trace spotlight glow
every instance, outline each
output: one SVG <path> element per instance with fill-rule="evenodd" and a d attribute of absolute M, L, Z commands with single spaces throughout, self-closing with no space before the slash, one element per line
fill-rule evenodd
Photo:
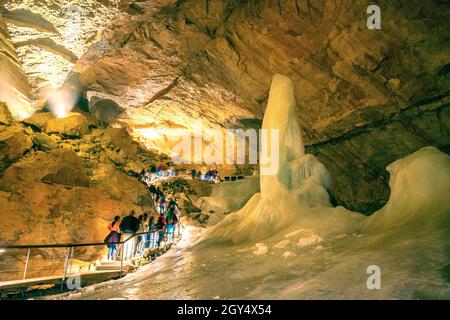
<path fill-rule="evenodd" d="M 58 118 L 64 118 L 68 115 L 75 105 L 77 97 L 75 92 L 72 91 L 65 88 L 58 88 L 50 91 L 47 98 L 49 108 L 54 115 Z"/>

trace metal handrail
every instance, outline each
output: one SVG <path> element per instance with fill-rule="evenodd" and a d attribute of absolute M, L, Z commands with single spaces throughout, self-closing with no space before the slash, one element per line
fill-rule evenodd
<path fill-rule="evenodd" d="M 64 248 L 73 247 L 96 246 L 103 246 L 107 243 L 103 242 L 96 242 L 94 243 L 76 243 L 54 244 L 31 245 L 16 245 L 0 244 L 0 249 L 26 249 L 47 248 Z M 153 233 L 159 230 L 155 228 L 150 231 L 135 233 L 125 240 L 117 242 L 110 242 L 107 244 L 123 244 L 128 241 L 132 238 L 136 236 Z"/>
<path fill-rule="evenodd" d="M 22 279 L 26 279 L 28 268 L 28 263 L 30 259 L 30 253 L 31 249 L 44 248 L 68 248 L 66 256 L 65 254 L 64 269 L 64 273 L 62 277 L 61 290 L 63 290 L 64 283 L 67 277 L 68 273 L 71 273 L 68 269 L 70 263 L 70 270 L 72 269 L 73 251 L 75 247 L 102 246 L 113 244 L 123 245 L 131 239 L 141 235 L 153 234 L 162 230 L 154 226 L 151 230 L 143 232 L 138 232 L 133 234 L 125 240 L 116 242 L 112 242 L 104 243 L 106 242 L 80 243 L 52 244 L 34 245 L 16 245 L 0 244 L 0 249 L 27 249 L 27 254 L 25 262 L 25 266 L 23 275 Z M 120 266 L 120 272 L 119 277 L 122 277 L 124 264 L 124 256 L 123 251 L 121 255 Z M 180 237 L 180 228 L 178 231 L 178 237 Z"/>

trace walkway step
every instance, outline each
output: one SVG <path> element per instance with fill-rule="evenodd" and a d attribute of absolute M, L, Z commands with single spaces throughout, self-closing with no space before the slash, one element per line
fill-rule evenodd
<path fill-rule="evenodd" d="M 100 265 L 118 265 L 120 268 L 121 262 L 122 261 L 112 261 L 104 260 L 106 261 L 102 261 L 101 260 Z M 123 263 L 126 264 L 126 262 Z"/>
<path fill-rule="evenodd" d="M 96 265 L 96 270 L 99 271 L 120 271 L 120 265 L 116 266 L 117 265 L 98 265 L 97 267 Z M 131 270 L 134 270 L 134 267 L 130 265 L 124 265 L 123 268 L 123 270 L 127 272 Z"/>

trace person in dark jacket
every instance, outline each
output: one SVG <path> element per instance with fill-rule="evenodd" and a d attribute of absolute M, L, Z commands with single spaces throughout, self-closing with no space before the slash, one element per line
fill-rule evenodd
<path fill-rule="evenodd" d="M 152 184 L 151 184 L 148 189 L 150 193 L 153 200 L 155 200 L 157 193 L 157 188 Z"/>
<path fill-rule="evenodd" d="M 154 241 L 155 235 L 154 233 L 150 233 L 146 235 L 146 238 L 145 249 L 149 248 L 154 246 Z M 151 216 L 148 223 L 146 231 L 149 232 L 151 232 L 154 228 L 154 216 Z"/>
<path fill-rule="evenodd" d="M 156 229 L 157 229 L 159 234 L 158 237 L 158 243 L 157 241 L 158 248 L 164 239 L 164 236 L 166 228 L 166 221 L 164 213 L 160 213 L 160 215 L 156 224 Z"/>
<path fill-rule="evenodd" d="M 168 241 L 174 241 L 174 239 L 175 227 L 178 222 L 178 218 L 176 214 L 176 211 L 174 206 L 171 206 L 168 210 L 166 222 L 167 235 Z"/>
<path fill-rule="evenodd" d="M 139 255 L 142 254 L 143 250 L 145 236 L 143 235 L 138 235 L 137 238 L 135 247 L 134 251 L 134 255 L 136 255 L 137 252 Z M 138 233 L 142 233 L 146 231 L 145 228 L 146 221 L 148 216 L 147 215 L 145 212 L 144 214 L 139 216 L 138 221 L 139 219 L 139 228 Z"/>
<path fill-rule="evenodd" d="M 129 215 L 122 219 L 122 221 L 120 224 L 120 230 L 124 233 L 129 233 L 133 234 L 137 232 L 139 230 L 140 224 L 139 220 L 135 217 L 135 213 L 133 209 Z"/>
<path fill-rule="evenodd" d="M 135 244 L 135 240 L 133 235 L 138 232 L 140 225 L 140 221 L 134 216 L 135 214 L 134 210 L 132 210 L 129 215 L 122 219 L 122 221 L 120 225 L 120 229 L 123 235 L 123 241 L 126 241 L 123 246 L 123 250 L 122 254 L 124 255 L 124 260 L 130 260 L 134 252 Z M 125 240 L 130 239 L 127 241 Z"/>

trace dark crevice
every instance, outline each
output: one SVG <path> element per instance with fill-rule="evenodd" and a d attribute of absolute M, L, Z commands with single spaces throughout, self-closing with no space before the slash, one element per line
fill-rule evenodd
<path fill-rule="evenodd" d="M 166 88 L 164 88 L 156 93 L 146 104 L 150 104 L 157 100 L 162 98 L 170 92 L 177 84 L 180 77 L 181 76 L 177 76 Z"/>
<path fill-rule="evenodd" d="M 347 140 L 356 135 L 364 133 L 374 128 L 385 126 L 389 123 L 398 122 L 401 116 L 404 120 L 404 117 L 408 118 L 416 116 L 420 114 L 420 113 L 437 112 L 450 106 L 450 104 L 445 102 L 438 107 L 434 108 L 430 110 L 417 110 L 419 114 L 414 115 L 410 115 L 404 114 L 412 109 L 417 108 L 423 107 L 432 103 L 434 103 L 450 96 L 448 95 L 421 100 L 425 103 L 421 104 L 414 104 L 392 115 L 383 117 L 379 120 L 374 121 L 361 126 L 337 136 L 334 136 L 331 138 L 309 144 L 308 147 L 316 147 L 329 144 L 335 144 L 343 140 Z"/>

